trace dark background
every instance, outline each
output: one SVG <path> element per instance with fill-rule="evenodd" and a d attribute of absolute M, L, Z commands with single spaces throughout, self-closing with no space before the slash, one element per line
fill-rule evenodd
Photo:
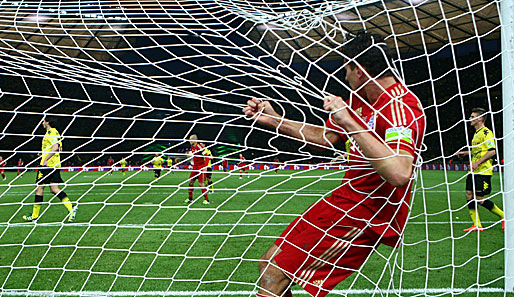
<path fill-rule="evenodd" d="M 46 114 L 57 119 L 57 128 L 63 136 L 64 166 L 105 165 L 110 155 L 118 162 L 123 156 L 132 164 L 142 164 L 157 152 L 178 156 L 188 150 L 189 144 L 184 140 L 194 132 L 209 146 L 215 155 L 236 158 L 242 153 L 249 159 L 267 162 L 278 156 L 281 161 L 304 163 L 326 162 L 333 157 L 335 150 L 321 152 L 261 126 L 254 126 L 241 115 L 241 108 L 250 97 L 269 98 L 277 110 L 289 118 L 321 125 L 328 115 L 322 111 L 322 97 L 326 92 L 344 97 L 349 94 L 344 84 L 343 60 L 331 58 L 307 61 L 297 52 L 292 54 L 289 64 L 280 65 L 270 54 L 271 49 L 258 45 L 244 35 L 256 27 L 234 16 L 223 25 L 209 26 L 192 31 L 181 29 L 175 32 L 172 25 L 166 31 L 154 25 L 140 25 L 136 32 L 152 29 L 151 36 L 132 37 L 116 45 L 127 50 L 80 62 L 71 58 L 61 59 L 62 69 L 42 75 L 36 73 L 45 66 L 37 61 L 16 73 L 0 73 L 0 86 L 2 93 L 0 100 L 0 154 L 7 159 L 8 166 L 15 166 L 19 157 L 32 167 L 45 130 L 39 125 Z M 396 64 L 410 89 L 421 99 L 427 118 L 427 128 L 423 158 L 424 162 L 447 162 L 457 159 L 452 155 L 468 146 L 474 131 L 467 121 L 473 107 L 482 107 L 492 111 L 487 124 L 498 138 L 499 159 L 502 159 L 502 140 L 501 52 L 499 40 L 482 40 L 477 37 L 462 44 L 447 46 L 426 52 L 411 51 L 395 57 Z M 79 80 L 70 78 L 77 65 L 89 67 Z M 117 73 L 119 77 L 104 79 L 95 70 Z M 219 32 L 233 30 L 219 36 L 207 34 L 212 30 Z M 10 59 L 0 58 L 2 65 L 10 65 Z M 84 59 L 84 52 L 79 52 L 73 57 Z M 127 34 L 136 29 L 127 27 Z"/>

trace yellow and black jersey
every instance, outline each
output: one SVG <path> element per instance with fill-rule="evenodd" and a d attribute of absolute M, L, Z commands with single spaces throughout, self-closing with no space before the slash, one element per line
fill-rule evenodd
<path fill-rule="evenodd" d="M 162 165 L 164 161 L 164 160 L 160 157 L 157 156 L 152 159 L 153 168 L 162 168 Z"/>
<path fill-rule="evenodd" d="M 205 159 L 208 159 L 207 166 L 209 169 L 212 166 L 211 163 L 213 156 L 211 151 L 207 148 L 205 148 L 203 155 L 204 155 L 208 158 Z"/>
<path fill-rule="evenodd" d="M 167 158 L 167 165 L 168 167 L 172 167 L 173 163 L 173 161 L 170 157 L 168 160 Z"/>
<path fill-rule="evenodd" d="M 123 158 L 120 162 L 121 167 L 126 167 L 127 163 L 128 162 L 124 159 Z"/>
<path fill-rule="evenodd" d="M 53 146 L 56 144 L 58 145 L 57 151 L 55 151 L 54 155 L 47 160 L 47 166 L 52 167 L 61 168 L 60 153 L 61 149 L 62 151 L 62 146 L 61 137 L 59 133 L 55 128 L 50 128 L 46 133 L 43 139 L 41 148 L 42 154 L 40 165 L 43 165 L 43 163 L 46 158 L 52 151 Z"/>
<path fill-rule="evenodd" d="M 483 127 L 475 132 L 472 142 L 472 163 L 474 163 L 481 159 L 489 150 L 496 150 L 495 138 L 491 130 L 486 127 Z M 492 159 L 488 159 L 488 160 L 479 165 L 473 172 L 478 174 L 485 175 L 493 175 L 493 164 Z"/>

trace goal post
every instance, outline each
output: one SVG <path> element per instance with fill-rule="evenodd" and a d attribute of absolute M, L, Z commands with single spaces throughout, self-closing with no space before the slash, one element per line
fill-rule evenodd
<path fill-rule="evenodd" d="M 501 10 L 502 32 L 502 69 L 503 107 L 504 111 L 503 118 L 504 144 L 504 195 L 503 199 L 505 207 L 505 287 L 508 292 L 514 292 L 514 2 L 502 0 L 500 8 Z"/>

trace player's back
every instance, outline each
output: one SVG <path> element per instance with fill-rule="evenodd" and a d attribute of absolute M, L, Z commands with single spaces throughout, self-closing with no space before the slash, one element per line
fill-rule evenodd
<path fill-rule="evenodd" d="M 191 146 L 191 150 L 193 157 L 193 161 L 194 165 L 192 165 L 196 168 L 200 168 L 205 166 L 206 162 L 205 163 L 205 158 L 203 154 L 204 150 L 204 148 L 201 144 L 197 143 L 196 145 Z"/>

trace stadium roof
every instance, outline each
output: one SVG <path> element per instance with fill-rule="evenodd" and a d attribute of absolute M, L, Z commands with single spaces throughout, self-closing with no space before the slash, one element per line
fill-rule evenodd
<path fill-rule="evenodd" d="M 187 35 L 206 34 L 229 35 L 235 30 L 281 60 L 289 60 L 293 56 L 312 61 L 341 56 L 330 51 L 345 42 L 346 34 L 365 29 L 387 36 L 387 41 L 401 53 L 434 51 L 449 43 L 455 44 L 484 39 L 500 39 L 499 1 L 475 0 L 400 0 L 286 1 L 267 0 L 239 1 L 234 0 L 214 1 L 198 1 L 193 4 L 187 1 L 125 1 L 121 2 L 101 1 L 13 1 L 3 0 L 0 4 L 0 51 L 19 54 L 24 53 L 51 54 L 62 57 L 106 61 L 116 59 L 112 51 L 137 48 L 138 44 L 135 39 L 167 35 Z M 235 19 L 247 20 L 238 23 Z"/>
<path fill-rule="evenodd" d="M 366 1 L 351 1 L 354 5 L 342 5 L 338 7 L 334 4 L 328 9 L 322 5 L 318 6 L 319 14 L 324 14 L 322 23 L 316 27 L 304 21 L 309 18 L 305 12 L 293 17 L 285 13 L 271 21 L 263 21 L 253 33 L 253 39 L 261 40 L 271 49 L 278 47 L 274 52 L 283 59 L 287 59 L 292 53 L 292 49 L 299 51 L 308 56 L 310 60 L 314 60 L 326 54 L 328 49 L 336 47 L 345 42 L 345 33 L 354 33 L 360 30 L 367 30 L 387 36 L 387 42 L 401 53 L 417 52 L 427 53 L 438 49 L 450 43 L 457 44 L 486 39 L 500 39 L 499 1 L 477 0 L 393 0 L 383 1 L 370 0 Z M 296 25 L 304 25 L 305 30 L 292 29 L 288 24 L 296 21 Z M 319 46 L 311 46 L 314 40 Z M 277 45 L 280 36 L 282 43 Z"/>

